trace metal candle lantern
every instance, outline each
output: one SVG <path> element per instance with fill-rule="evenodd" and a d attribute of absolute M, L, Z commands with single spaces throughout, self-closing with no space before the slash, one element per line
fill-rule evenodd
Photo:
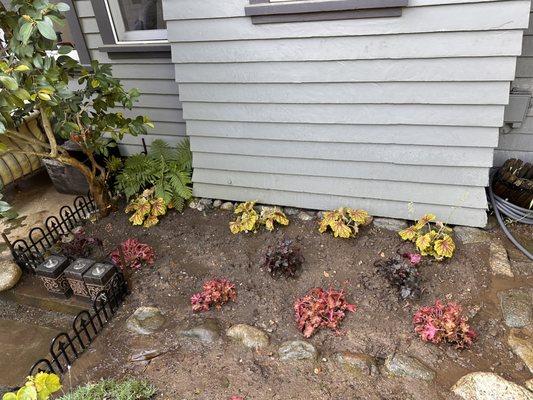
<path fill-rule="evenodd" d="M 115 266 L 111 264 L 105 263 L 95 263 L 84 275 L 84 280 L 88 290 L 90 296 L 93 301 L 99 292 L 104 291 L 109 291 L 109 290 L 118 278 L 118 272 Z"/>
<path fill-rule="evenodd" d="M 93 260 L 80 258 L 71 263 L 65 270 L 65 274 L 69 284 L 73 291 L 76 296 L 87 298 L 90 298 L 90 295 L 86 285 L 83 279 L 83 275 L 96 263 Z"/>
<path fill-rule="evenodd" d="M 65 297 L 69 297 L 71 293 L 71 288 L 67 280 L 64 272 L 69 263 L 67 257 L 57 256 L 54 255 L 47 258 L 36 269 L 36 273 L 41 279 L 48 292 Z"/>

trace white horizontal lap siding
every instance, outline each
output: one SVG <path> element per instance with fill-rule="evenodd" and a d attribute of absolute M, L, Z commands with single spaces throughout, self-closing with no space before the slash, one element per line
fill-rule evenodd
<path fill-rule="evenodd" d="M 148 58 L 134 56 L 110 58 L 107 53 L 99 50 L 103 44 L 90 0 L 76 0 L 75 4 L 82 29 L 91 57 L 103 63 L 112 65 L 113 75 L 120 79 L 126 90 L 137 88 L 140 93 L 139 101 L 135 103 L 132 110 L 116 109 L 129 117 L 144 115 L 150 118 L 155 125 L 144 138 L 148 146 L 154 139 L 162 139 L 174 144 L 179 142 L 185 136 L 185 122 L 183 118 L 182 106 L 178 93 L 178 85 L 175 79 L 175 68 L 170 57 Z M 119 145 L 123 154 L 130 154 L 142 151 L 142 137 L 133 137 L 127 136 Z"/>
<path fill-rule="evenodd" d="M 453 223 L 481 226 L 486 222 L 486 203 L 484 187 L 487 183 L 510 86 L 515 76 L 517 56 L 521 53 L 523 32 L 529 21 L 530 1 L 411 0 L 400 18 L 387 18 L 253 25 L 243 11 L 249 0 L 181 0 L 178 5 L 170 0 L 163 0 L 181 102 L 193 153 L 195 172 L 193 178 L 195 195 L 235 200 L 257 199 L 263 202 L 322 209 L 344 205 L 368 208 L 374 215 L 409 218 L 407 203 L 414 202 L 417 213 L 432 211 Z"/>

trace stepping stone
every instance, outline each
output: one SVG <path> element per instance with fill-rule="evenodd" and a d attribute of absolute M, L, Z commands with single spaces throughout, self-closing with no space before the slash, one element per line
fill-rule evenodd
<path fill-rule="evenodd" d="M 508 257 L 507 251 L 501 242 L 497 241 L 493 241 L 490 245 L 490 257 L 489 262 L 493 275 L 500 275 L 512 278 L 514 277 Z"/>
<path fill-rule="evenodd" d="M 516 355 L 521 358 L 528 368 L 532 374 L 533 372 L 533 335 L 530 331 L 524 330 L 515 329 L 511 329 L 508 339 L 508 343 L 511 348 Z"/>
<path fill-rule="evenodd" d="M 313 345 L 307 342 L 299 340 L 289 341 L 283 343 L 280 347 L 278 351 L 279 356 L 281 361 L 301 360 L 305 360 L 309 359 L 314 360 L 317 356 L 317 351 Z"/>
<path fill-rule="evenodd" d="M 249 325 L 243 324 L 239 324 L 231 327 L 227 330 L 226 335 L 241 342 L 245 347 L 256 349 L 267 347 L 269 343 L 269 339 L 266 333 L 259 329 Z"/>
<path fill-rule="evenodd" d="M 60 331 L 56 329 L 24 323 L 18 321 L 6 320 L 0 319 L 0 386 L 10 387 L 9 388 L 22 385 L 32 366 L 36 361 L 48 355 L 51 341 Z"/>
<path fill-rule="evenodd" d="M 416 358 L 401 354 L 397 354 L 386 357 L 384 368 L 389 375 L 400 377 L 406 377 L 429 381 L 433 380 L 436 373 Z"/>
<path fill-rule="evenodd" d="M 484 230 L 477 228 L 459 226 L 454 228 L 454 233 L 457 238 L 464 244 L 486 243 L 490 241 L 490 235 Z"/>
<path fill-rule="evenodd" d="M 483 372 L 475 372 L 464 376 L 451 388 L 452 392 L 465 400 L 533 400 L 533 393 L 524 388 L 493 373 Z"/>
<path fill-rule="evenodd" d="M 374 357 L 361 353 L 342 352 L 344 353 L 338 353 L 334 356 L 337 362 L 345 371 L 355 375 L 355 377 L 368 376 L 374 376 L 379 374 L 379 371 L 376 360 Z"/>
<path fill-rule="evenodd" d="M 22 270 L 14 261 L 10 260 L 2 260 L 0 263 L 0 292 L 6 291 L 14 287 L 19 281 L 22 275 Z"/>
<path fill-rule="evenodd" d="M 134 333 L 145 335 L 151 334 L 157 331 L 162 327 L 165 322 L 165 318 L 162 313 L 158 308 L 152 307 L 139 307 L 128 319 L 126 322 L 126 326 L 128 330 Z"/>
<path fill-rule="evenodd" d="M 217 320 L 213 319 L 206 319 L 205 321 L 194 327 L 190 329 L 183 330 L 177 331 L 180 336 L 188 338 L 199 341 L 203 343 L 210 344 L 215 342 L 219 340 L 221 336 L 221 329 L 219 324 Z"/>
<path fill-rule="evenodd" d="M 505 324 L 511 328 L 522 328 L 528 326 L 532 322 L 532 308 L 533 298 L 532 294 L 533 290 L 525 289 L 513 289 L 503 292 L 498 293 L 499 298 Z"/>

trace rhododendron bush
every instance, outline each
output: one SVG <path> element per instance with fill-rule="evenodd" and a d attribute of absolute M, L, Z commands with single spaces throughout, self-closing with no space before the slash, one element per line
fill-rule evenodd
<path fill-rule="evenodd" d="M 413 317 L 413 321 L 416 333 L 418 333 L 422 340 L 437 344 L 444 342 L 453 345 L 459 349 L 469 348 L 478 335 L 469 325 L 466 317 L 462 315 L 462 309 L 460 305 L 452 302 L 445 304 L 437 299 L 434 306 L 428 306 L 420 308 Z"/>
<path fill-rule="evenodd" d="M 455 244 L 453 238 L 451 237 L 452 229 L 448 227 L 441 221 L 436 221 L 436 216 L 432 214 L 426 214 L 413 225 L 399 232 L 400 237 L 404 240 L 413 242 L 422 256 L 429 255 L 440 261 L 446 258 L 451 258 L 455 250 Z"/>
<path fill-rule="evenodd" d="M 295 317 L 299 328 L 307 338 L 311 337 L 317 329 L 324 327 L 337 330 L 340 324 L 348 312 L 355 312 L 356 306 L 347 302 L 343 290 L 339 291 L 331 289 L 327 291 L 321 288 L 313 288 L 303 297 L 297 300 L 294 305 Z"/>
<path fill-rule="evenodd" d="M 122 270 L 125 270 L 126 268 L 137 269 L 141 268 L 142 266 L 153 265 L 155 256 L 152 246 L 139 242 L 137 239 L 131 238 L 125 241 L 116 249 L 111 254 L 112 262 Z"/>
<path fill-rule="evenodd" d="M 213 279 L 204 283 L 202 292 L 194 294 L 191 298 L 191 303 L 193 311 L 197 312 L 202 311 L 208 311 L 212 305 L 213 306 L 218 309 L 230 301 L 236 301 L 237 296 L 237 292 L 233 283 L 225 279 Z"/>

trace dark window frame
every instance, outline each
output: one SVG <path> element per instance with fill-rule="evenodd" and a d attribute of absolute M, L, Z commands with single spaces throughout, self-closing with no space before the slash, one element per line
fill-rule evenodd
<path fill-rule="evenodd" d="M 319 1 L 319 0 L 295 2 L 270 2 L 270 0 L 249 0 L 250 5 L 245 7 L 245 15 L 250 16 L 253 24 L 283 23 L 292 22 L 324 21 L 331 20 L 394 17 L 401 17 L 403 8 L 408 5 L 408 0 L 337 0 Z"/>
<path fill-rule="evenodd" d="M 132 54 L 139 55 L 140 52 L 143 57 L 155 58 L 160 57 L 170 57 L 171 47 L 169 43 L 148 43 L 144 44 L 134 43 L 133 44 L 117 43 L 112 24 L 111 17 L 107 11 L 107 7 L 104 0 L 91 0 L 91 2 L 103 44 L 99 49 L 100 51 L 107 52 L 109 56 L 123 57 Z"/>

